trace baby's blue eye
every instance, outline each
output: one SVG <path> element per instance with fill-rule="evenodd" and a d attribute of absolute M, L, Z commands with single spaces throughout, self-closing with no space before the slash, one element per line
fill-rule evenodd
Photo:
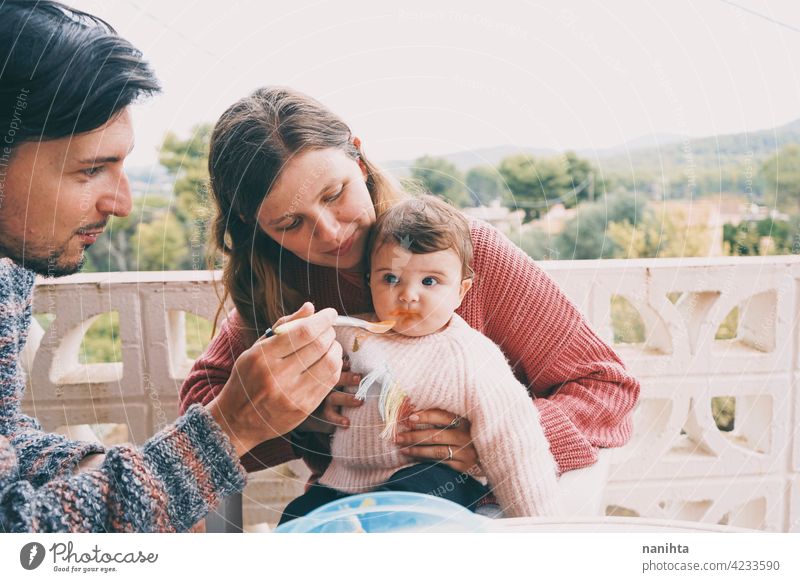
<path fill-rule="evenodd" d="M 396 275 L 389 273 L 384 275 L 384 281 L 387 283 L 392 284 L 396 284 L 399 280 L 399 279 Z"/>
<path fill-rule="evenodd" d="M 422 280 L 422 284 L 425 286 L 433 286 L 439 283 L 438 282 L 434 277 L 426 277 Z"/>

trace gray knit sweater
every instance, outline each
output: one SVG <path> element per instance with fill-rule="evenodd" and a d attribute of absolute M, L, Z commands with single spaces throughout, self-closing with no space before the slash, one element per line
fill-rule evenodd
<path fill-rule="evenodd" d="M 59 435 L 43 432 L 35 419 L 22 414 L 20 406 L 25 386 L 19 355 L 24 346 L 32 314 L 33 273 L 5 259 L 0 259 L 0 532 L 40 531 L 45 532 L 103 532 L 118 531 L 141 532 L 185 531 L 217 505 L 223 497 L 243 489 L 246 480 L 244 471 L 230 442 L 204 408 L 195 405 L 181 418 L 145 443 L 140 450 L 126 445 L 105 450 L 98 444 L 74 441 Z M 74 475 L 73 471 L 82 458 L 92 452 L 105 452 L 106 457 L 100 468 Z"/>

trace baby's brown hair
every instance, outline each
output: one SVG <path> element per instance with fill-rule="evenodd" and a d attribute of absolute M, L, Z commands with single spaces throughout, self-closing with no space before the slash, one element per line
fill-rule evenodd
<path fill-rule="evenodd" d="M 473 257 L 473 248 L 469 225 L 465 216 L 458 210 L 443 200 L 431 195 L 421 195 L 400 202 L 392 206 L 378 218 L 371 231 L 368 241 L 368 259 L 371 263 L 372 256 L 382 245 L 392 241 L 414 254 L 424 254 L 453 249 L 462 261 L 462 278 L 474 278 L 474 272 L 471 265 Z"/>

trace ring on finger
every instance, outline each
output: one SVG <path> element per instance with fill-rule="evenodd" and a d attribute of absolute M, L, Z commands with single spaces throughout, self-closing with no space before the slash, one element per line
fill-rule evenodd
<path fill-rule="evenodd" d="M 450 423 L 447 428 L 452 429 L 454 429 L 460 427 L 461 423 L 461 417 L 457 416 L 450 422 Z"/>
<path fill-rule="evenodd" d="M 446 459 L 448 461 L 452 461 L 454 457 L 453 456 L 453 451 L 451 446 L 449 444 L 447 447 L 448 451 L 448 455 Z"/>

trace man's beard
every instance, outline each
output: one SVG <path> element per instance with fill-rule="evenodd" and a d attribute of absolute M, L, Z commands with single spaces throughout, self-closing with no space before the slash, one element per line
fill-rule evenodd
<path fill-rule="evenodd" d="M 86 261 L 85 252 L 81 252 L 80 259 L 73 263 L 62 264 L 63 257 L 68 251 L 69 241 L 61 247 L 48 251 L 38 252 L 30 247 L 21 249 L 5 246 L 0 239 L 0 256 L 9 258 L 17 264 L 47 278 L 55 278 L 70 275 L 80 271 Z"/>

